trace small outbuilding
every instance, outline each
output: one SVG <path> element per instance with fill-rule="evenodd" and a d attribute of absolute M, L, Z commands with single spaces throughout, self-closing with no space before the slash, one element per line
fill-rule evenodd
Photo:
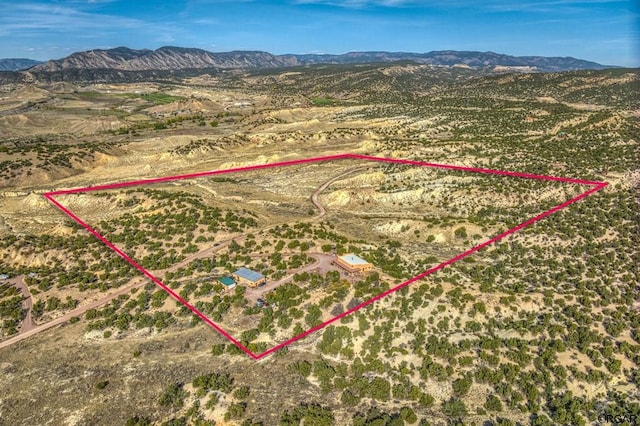
<path fill-rule="evenodd" d="M 235 271 L 232 275 L 233 278 L 237 283 L 246 285 L 250 287 L 257 287 L 266 284 L 266 277 L 260 273 L 249 269 L 244 267 L 242 267 Z"/>
<path fill-rule="evenodd" d="M 226 276 L 222 277 L 217 281 L 220 283 L 228 290 L 232 289 L 236 287 L 236 282 L 233 278 Z"/>
<path fill-rule="evenodd" d="M 367 271 L 373 268 L 373 265 L 365 260 L 354 254 L 345 254 L 336 258 L 333 263 L 348 273 L 358 273 Z"/>

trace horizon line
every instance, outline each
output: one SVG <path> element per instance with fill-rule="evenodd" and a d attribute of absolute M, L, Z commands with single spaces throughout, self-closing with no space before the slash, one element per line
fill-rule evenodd
<path fill-rule="evenodd" d="M 606 67 L 617 68 L 639 68 L 640 64 L 633 66 L 626 66 L 615 64 L 609 64 L 601 63 L 591 59 L 587 59 L 574 56 L 569 56 L 525 54 L 518 54 L 504 53 L 493 50 L 465 50 L 449 49 L 422 51 L 382 50 L 350 50 L 339 53 L 331 52 L 299 52 L 275 53 L 269 50 L 251 49 L 215 50 L 210 50 L 199 47 L 192 47 L 173 45 L 164 45 L 154 49 L 145 47 L 137 48 L 122 45 L 113 47 L 103 46 L 84 50 L 70 51 L 63 56 L 44 59 L 35 59 L 28 57 L 0 57 L 0 60 L 24 60 L 37 61 L 41 63 L 45 63 L 51 61 L 61 60 L 77 53 L 83 53 L 95 51 L 107 51 L 119 49 L 127 49 L 137 51 L 145 51 L 154 52 L 161 49 L 171 48 L 182 49 L 190 49 L 199 50 L 214 54 L 218 54 L 244 52 L 267 53 L 275 56 L 300 56 L 304 55 L 317 56 L 343 56 L 351 54 L 360 53 L 400 54 L 415 55 L 425 55 L 433 53 L 449 52 L 464 53 L 474 53 L 491 54 L 516 58 L 538 58 L 561 59 L 571 59 L 588 62 Z"/>

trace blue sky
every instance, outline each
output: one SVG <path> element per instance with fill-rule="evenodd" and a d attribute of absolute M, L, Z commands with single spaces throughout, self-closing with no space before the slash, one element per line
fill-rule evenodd
<path fill-rule="evenodd" d="M 167 45 L 202 48 L 210 51 L 263 50 L 275 53 L 342 53 L 350 51 L 377 50 L 415 52 L 451 49 L 489 51 L 519 55 L 570 56 L 615 65 L 640 66 L 640 11 L 635 0 L 298 0 L 42 0 L 0 0 L 0 57 L 25 57 L 42 60 L 64 57 L 75 51 L 122 46 L 153 49 Z"/>

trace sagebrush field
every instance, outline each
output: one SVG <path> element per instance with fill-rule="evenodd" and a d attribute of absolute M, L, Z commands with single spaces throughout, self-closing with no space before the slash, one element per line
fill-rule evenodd
<path fill-rule="evenodd" d="M 0 288 L 0 424 L 9 424 L 374 424 L 592 424 L 599 414 L 638 414 L 640 335 L 637 202 L 639 181 L 637 70 L 621 69 L 556 73 L 479 75 L 464 69 L 396 63 L 388 64 L 313 66 L 252 72 L 184 73 L 146 81 L 5 83 L 0 88 L 0 250 L 2 258 Z M 606 182 L 608 186 L 257 361 L 252 359 L 45 199 L 43 193 L 160 177 L 277 163 L 346 153 Z M 539 180 L 357 160 L 352 158 L 55 196 L 57 200 L 253 352 L 263 352 L 589 189 L 578 183 Z M 224 289 L 218 280 L 245 265 L 268 278 L 267 287 Z M 375 267 L 370 273 L 347 276 L 331 263 L 335 255 L 356 253 Z"/>

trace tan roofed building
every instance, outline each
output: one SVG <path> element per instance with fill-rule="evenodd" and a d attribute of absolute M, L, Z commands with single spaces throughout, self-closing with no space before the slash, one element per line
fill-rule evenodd
<path fill-rule="evenodd" d="M 333 263 L 349 273 L 355 273 L 364 272 L 369 270 L 373 268 L 373 265 L 365 260 L 354 254 L 345 254 L 336 258 Z"/>
<path fill-rule="evenodd" d="M 258 272 L 249 269 L 244 267 L 241 267 L 233 273 L 231 275 L 235 282 L 240 284 L 247 285 L 250 287 L 257 287 L 266 283 L 266 277 Z"/>

